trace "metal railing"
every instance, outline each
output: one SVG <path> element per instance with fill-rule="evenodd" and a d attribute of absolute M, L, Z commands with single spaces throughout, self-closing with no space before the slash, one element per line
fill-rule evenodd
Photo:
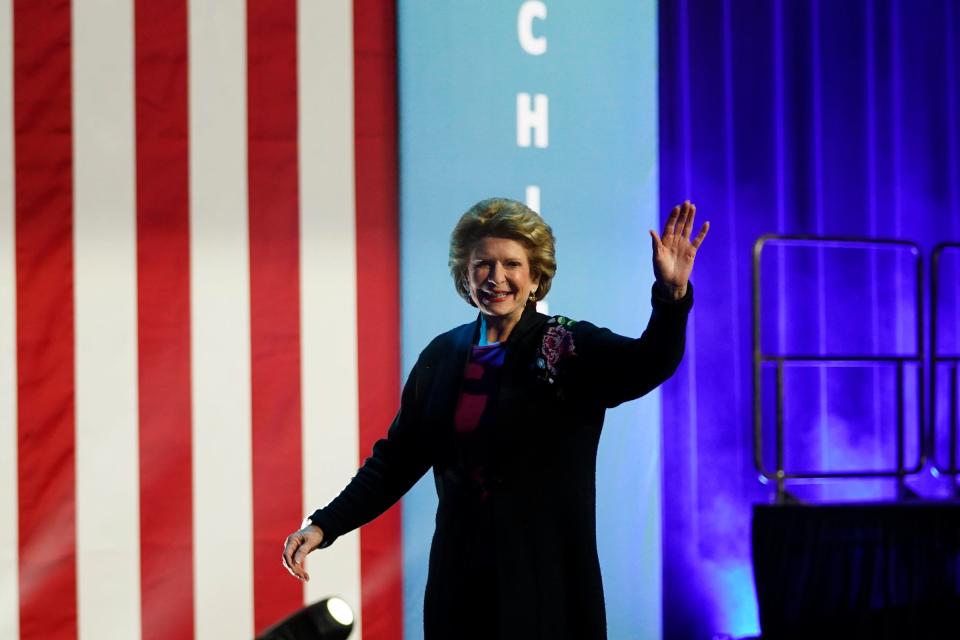
<path fill-rule="evenodd" d="M 924 467 L 927 449 L 924 445 L 924 404 L 921 397 L 917 403 L 917 460 L 908 466 L 906 459 L 906 412 L 905 369 L 911 363 L 917 365 L 918 391 L 924 388 L 923 343 L 922 257 L 919 246 L 909 241 L 847 237 L 830 237 L 803 235 L 763 235 L 755 242 L 753 250 L 753 395 L 754 463 L 761 476 L 776 483 L 776 500 L 781 503 L 792 499 L 786 488 L 786 481 L 806 479 L 875 478 L 896 478 L 899 497 L 910 495 L 905 482 L 907 476 L 918 472 Z M 770 354 L 763 351 L 761 337 L 762 306 L 761 301 L 761 258 L 764 247 L 774 243 L 781 246 L 801 246 L 817 248 L 860 248 L 899 247 L 907 250 L 914 258 L 916 283 L 916 323 L 915 352 L 905 355 L 819 354 Z M 789 366 L 883 366 L 895 368 L 896 382 L 896 467 L 892 469 L 863 469 L 844 471 L 815 470 L 794 471 L 786 469 L 784 412 L 785 400 L 784 370 Z M 769 470 L 764 462 L 763 427 L 763 367 L 771 364 L 776 367 L 775 428 L 775 470 Z"/>
<path fill-rule="evenodd" d="M 932 253 L 930 285 L 931 295 L 931 320 L 929 356 L 930 367 L 929 396 L 931 419 L 930 438 L 928 444 L 928 450 L 933 466 L 940 475 L 951 476 L 954 495 L 960 495 L 960 488 L 957 484 L 957 478 L 960 473 L 957 456 L 958 432 L 960 425 L 958 418 L 958 405 L 960 401 L 958 394 L 958 365 L 960 365 L 960 354 L 939 354 L 938 333 L 941 275 L 940 277 L 941 257 L 944 252 L 960 249 L 960 243 L 945 242 L 936 245 Z M 949 386 L 947 428 L 948 451 L 944 460 L 942 452 L 938 451 L 938 441 L 936 437 L 936 421 L 938 404 L 937 391 L 937 382 L 940 365 L 948 365 L 949 377 Z"/>

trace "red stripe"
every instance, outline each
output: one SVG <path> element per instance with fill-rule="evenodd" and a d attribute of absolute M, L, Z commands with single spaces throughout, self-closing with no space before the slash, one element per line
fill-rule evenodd
<path fill-rule="evenodd" d="M 191 374 L 189 247 L 189 186 L 187 0 L 137 0 L 135 5 L 136 125 L 138 284 L 139 415 L 141 575 L 142 634 L 144 639 L 190 639 L 194 636 Z"/>
<path fill-rule="evenodd" d="M 301 449 L 298 148 L 296 0 L 247 0 L 248 161 L 251 327 L 254 620 L 258 632 L 303 606 L 303 587 L 282 570 L 279 547 L 287 533 L 303 519 Z"/>
<path fill-rule="evenodd" d="M 398 250 L 396 13 L 395 3 L 386 3 L 375 0 L 354 0 L 354 48 L 357 260 L 360 459 L 368 456 L 374 442 L 383 435 L 399 403 L 400 372 Z M 365 640 L 398 640 L 403 636 L 401 508 L 396 506 L 361 530 L 361 566 L 363 633 Z"/>
<path fill-rule="evenodd" d="M 76 553 L 74 324 L 72 236 L 73 180 L 71 96 L 71 4 L 65 0 L 16 0 L 13 5 L 14 39 L 14 81 L 17 307 L 19 540 L 20 637 L 25 640 L 71 639 L 77 636 Z"/>

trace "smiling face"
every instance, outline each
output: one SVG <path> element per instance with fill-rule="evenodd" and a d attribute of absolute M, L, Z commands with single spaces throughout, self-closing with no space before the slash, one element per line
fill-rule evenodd
<path fill-rule="evenodd" d="M 467 281 L 471 299 L 488 320 L 505 321 L 511 324 L 519 319 L 530 296 L 537 288 L 539 280 L 532 277 L 526 248 L 519 242 L 511 239 L 494 237 L 485 237 L 477 242 L 472 248 L 468 264 Z"/>

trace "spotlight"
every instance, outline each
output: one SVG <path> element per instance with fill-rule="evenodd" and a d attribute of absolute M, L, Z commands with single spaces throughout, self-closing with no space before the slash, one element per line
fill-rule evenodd
<path fill-rule="evenodd" d="M 354 615 L 349 605 L 343 600 L 337 597 L 331 597 L 301 609 L 264 631 L 256 640 L 346 640 L 353 631 Z"/>

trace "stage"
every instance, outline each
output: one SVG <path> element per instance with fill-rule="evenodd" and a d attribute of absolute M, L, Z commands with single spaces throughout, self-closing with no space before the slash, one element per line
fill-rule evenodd
<path fill-rule="evenodd" d="M 919 501 L 915 502 L 804 505 L 754 505 L 752 533 L 754 573 L 763 638 L 954 638 L 960 617 L 960 501 Z"/>

